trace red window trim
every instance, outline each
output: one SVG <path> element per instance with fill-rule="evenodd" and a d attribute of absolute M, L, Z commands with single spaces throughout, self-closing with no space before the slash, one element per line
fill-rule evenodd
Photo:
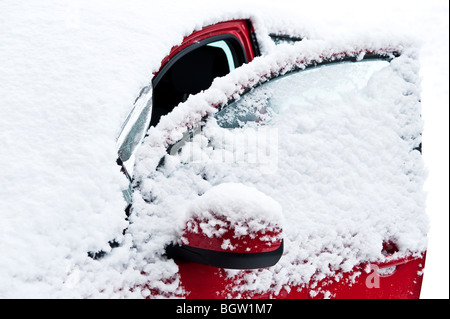
<path fill-rule="evenodd" d="M 192 34 L 184 38 L 182 44 L 173 47 L 168 55 L 162 61 L 160 70 L 177 54 L 193 44 L 211 37 L 227 34 L 233 35 L 240 41 L 243 46 L 248 62 L 252 61 L 254 59 L 255 55 L 251 38 L 252 27 L 250 21 L 242 19 L 243 20 L 234 20 L 222 22 L 213 25 L 207 26 L 198 31 L 193 32 Z"/>

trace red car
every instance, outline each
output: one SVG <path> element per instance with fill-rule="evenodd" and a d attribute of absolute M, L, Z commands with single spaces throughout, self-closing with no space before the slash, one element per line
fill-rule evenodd
<path fill-rule="evenodd" d="M 125 233 L 133 238 L 134 256 L 143 265 L 141 283 L 132 289 L 141 289 L 146 297 L 221 298 L 419 298 L 426 252 L 426 219 L 422 204 L 421 130 L 420 103 L 414 50 L 382 39 L 365 43 L 348 40 L 330 42 L 271 34 L 277 46 L 271 54 L 261 55 L 251 20 L 234 20 L 207 26 L 185 38 L 182 44 L 173 48 L 148 86 L 142 89 L 118 139 L 118 163 L 130 180 L 130 188 L 124 192 L 129 204 L 127 214 L 130 224 Z M 92 258 L 100 258 L 102 253 L 91 253 Z"/>

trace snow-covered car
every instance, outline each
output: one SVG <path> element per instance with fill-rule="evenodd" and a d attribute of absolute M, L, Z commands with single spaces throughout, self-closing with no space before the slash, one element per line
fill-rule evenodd
<path fill-rule="evenodd" d="M 10 0 L 0 2 L 1 76 L 0 113 L 2 149 L 0 248 L 0 298 L 419 298 L 427 244 L 428 225 L 423 188 L 425 176 L 421 154 L 420 86 L 415 48 L 405 37 L 354 30 L 332 32 L 333 24 L 322 16 L 309 20 L 309 11 L 300 19 L 297 12 L 289 16 L 292 5 L 266 6 L 211 2 L 131 1 L 40 1 L 23 4 Z"/>
<path fill-rule="evenodd" d="M 142 91 L 119 139 L 119 162 L 130 179 L 130 187 L 127 193 L 130 205 L 128 232 L 136 238 L 135 248 L 153 257 L 152 264 L 176 262 L 177 267 L 165 272 L 157 283 L 149 282 L 143 285 L 150 295 L 180 296 L 191 298 L 419 298 L 424 264 L 425 264 L 427 223 L 422 194 L 423 172 L 421 154 L 421 134 L 420 101 L 414 50 L 386 41 L 368 45 L 361 41 L 320 41 L 295 39 L 296 44 L 281 44 L 270 54 L 255 58 L 256 42 L 243 51 L 222 33 L 200 41 L 168 59 L 149 87 Z M 202 51 L 221 52 L 224 70 L 216 74 Z M 180 95 L 172 92 L 178 81 L 183 84 Z M 237 22 L 226 22 L 209 28 L 233 25 Z M 159 87 L 163 84 L 171 87 L 163 92 Z M 251 24 L 241 21 L 243 27 Z"/>

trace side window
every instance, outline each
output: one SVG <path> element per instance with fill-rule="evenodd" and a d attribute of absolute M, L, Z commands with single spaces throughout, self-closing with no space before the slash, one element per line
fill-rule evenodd
<path fill-rule="evenodd" d="M 235 65 L 235 58 L 232 51 L 231 50 L 229 45 L 223 40 L 219 40 L 221 41 L 216 41 L 208 44 L 205 46 L 209 47 L 213 47 L 221 49 L 225 54 L 227 60 L 228 68 L 228 72 L 230 72 L 236 68 Z"/>
<path fill-rule="evenodd" d="M 224 35 L 215 37 L 202 41 L 191 46 L 181 52 L 166 64 L 153 80 L 153 107 L 150 126 L 155 126 L 159 121 L 162 116 L 167 114 L 177 105 L 182 102 L 186 101 L 189 95 L 198 93 L 203 90 L 209 88 L 214 78 L 224 76 L 247 61 L 243 48 L 239 41 L 232 35 Z"/>
<path fill-rule="evenodd" d="M 257 87 L 219 111 L 215 116 L 219 125 L 224 128 L 236 128 L 252 122 L 266 125 L 276 115 L 287 115 L 286 120 L 304 112 L 309 108 L 318 108 L 323 104 L 330 103 L 331 105 L 336 101 L 341 101 L 346 94 L 355 94 L 367 86 L 373 74 L 389 65 L 389 61 L 378 59 L 373 59 L 356 62 L 344 62 L 327 64 L 309 68 L 303 71 L 295 72 L 276 78 Z"/>

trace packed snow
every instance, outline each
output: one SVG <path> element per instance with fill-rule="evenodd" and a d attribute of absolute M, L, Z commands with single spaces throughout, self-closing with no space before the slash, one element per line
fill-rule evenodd
<path fill-rule="evenodd" d="M 208 238 L 222 238 L 224 233 L 230 231 L 235 238 L 254 237 L 256 234 L 264 232 L 274 232 L 282 227 L 282 209 L 279 203 L 269 196 L 253 188 L 246 186 L 241 183 L 222 183 L 209 189 L 203 194 L 191 202 L 184 217 L 186 229 L 195 233 L 199 233 L 203 234 Z M 180 240 L 184 245 L 189 245 L 189 238 L 181 236 Z M 235 249 L 224 242 L 225 251 Z M 262 236 L 258 240 L 270 239 Z"/>
<path fill-rule="evenodd" d="M 161 61 L 184 37 L 205 25 L 233 18 L 252 18 L 264 54 L 272 54 L 274 60 L 294 51 L 276 52 L 275 46 L 266 35 L 270 33 L 288 33 L 302 37 L 334 40 L 328 43 L 345 50 L 361 41 L 368 47 L 389 46 L 394 31 L 404 31 L 408 39 L 431 34 L 418 29 L 397 28 L 402 23 L 401 14 L 386 13 L 385 21 L 392 21 L 382 27 L 371 15 L 351 4 L 345 9 L 335 8 L 315 19 L 311 5 L 298 6 L 286 0 L 276 9 L 269 3 L 209 2 L 191 1 L 187 4 L 170 2 L 85 0 L 71 1 L 42 0 L 25 3 L 9 0 L 0 2 L 0 136 L 2 143 L 0 158 L 2 163 L 0 199 L 2 204 L 0 230 L 0 298 L 112 298 L 183 297 L 176 264 L 162 256 L 164 244 L 175 240 L 182 230 L 188 199 L 198 198 L 212 188 L 211 183 L 199 178 L 194 186 L 198 193 L 184 187 L 193 182 L 183 180 L 183 170 L 176 170 L 180 163 L 167 161 L 166 170 L 171 168 L 182 179 L 174 179 L 173 189 L 156 186 L 171 175 L 161 174 L 139 180 L 143 191 L 134 195 L 136 209 L 127 222 L 124 210 L 126 203 L 121 193 L 129 184 L 116 163 L 116 137 L 140 90 L 149 84 L 153 73 L 159 69 Z M 442 33 L 448 39 L 448 31 L 433 32 L 433 43 L 421 39 L 427 45 L 423 61 L 428 62 L 424 80 L 428 89 L 424 94 L 431 103 L 430 93 L 435 88 L 448 87 L 448 73 L 432 68 L 430 57 L 448 58 L 448 52 L 436 46 Z M 143 159 L 137 168 L 142 177 L 155 168 L 168 140 L 176 141 L 182 132 L 165 135 L 170 125 L 168 120 L 148 138 L 141 154 L 152 148 L 156 153 Z M 306 268 L 298 277 L 291 279 L 285 271 L 265 272 L 250 283 L 259 289 L 269 282 L 276 282 L 277 289 L 293 279 L 297 284 L 312 277 Z M 176 123 L 183 120 L 196 121 L 205 110 L 213 112 L 206 106 L 212 96 L 192 97 L 184 111 L 193 111 L 191 118 L 185 119 L 183 109 L 167 117 Z M 423 175 L 419 174 L 406 195 L 416 202 L 396 202 L 420 211 L 418 219 L 424 218 Z M 382 230 L 399 234 L 399 243 L 420 251 L 426 247 L 423 235 L 428 230 L 424 221 L 418 235 L 408 239 L 404 229 Z M 448 28 L 448 5 L 435 0 L 426 12 L 432 17 L 442 17 Z M 359 260 L 377 258 L 376 252 L 369 251 L 363 256 L 348 255 L 346 266 L 350 267 Z M 238 70 L 216 85 L 229 94 L 222 85 L 233 82 L 245 72 Z M 329 53 L 322 41 L 310 47 L 311 57 L 318 52 Z M 311 135 L 316 127 L 313 119 L 303 119 L 303 128 Z M 103 259 L 93 260 L 87 253 L 102 250 L 107 253 Z M 173 215 L 148 204 L 162 197 L 159 208 L 165 204 Z M 274 267 L 289 266 L 289 258 L 298 258 L 288 254 Z M 422 16 L 422 10 L 412 8 L 408 3 L 410 17 Z M 286 227 L 287 240 L 292 244 L 299 239 Z M 414 171 L 423 172 L 420 159 L 414 158 Z M 112 250 L 108 242 L 115 239 L 121 246 Z M 354 32 L 360 35 L 354 43 L 346 42 Z M 255 72 L 264 64 L 256 64 L 246 70 Z M 271 197 L 277 196 L 260 187 L 259 192 Z M 337 266 L 338 260 L 328 255 L 327 261 Z M 448 100 L 448 89 L 442 89 L 439 94 Z M 226 96 L 213 94 L 222 103 Z M 266 200 L 273 205 L 280 200 L 274 198 Z M 286 215 L 284 206 L 281 213 L 286 226 Z M 431 85 L 431 78 L 438 74 L 438 80 Z M 301 257 L 307 259 L 311 252 L 305 251 Z M 311 261 L 311 266 L 320 262 L 320 257 Z M 400 72 L 403 65 L 399 61 L 397 70 L 391 72 Z M 413 90 L 411 99 L 421 93 Z M 385 12 L 379 8 L 378 20 Z M 415 227 L 413 221 L 403 227 Z M 416 74 L 411 74 L 412 80 L 417 81 Z M 347 44 L 339 47 L 340 39 Z M 329 273 L 325 266 L 321 274 Z M 341 200 L 340 205 L 349 205 Z"/>

